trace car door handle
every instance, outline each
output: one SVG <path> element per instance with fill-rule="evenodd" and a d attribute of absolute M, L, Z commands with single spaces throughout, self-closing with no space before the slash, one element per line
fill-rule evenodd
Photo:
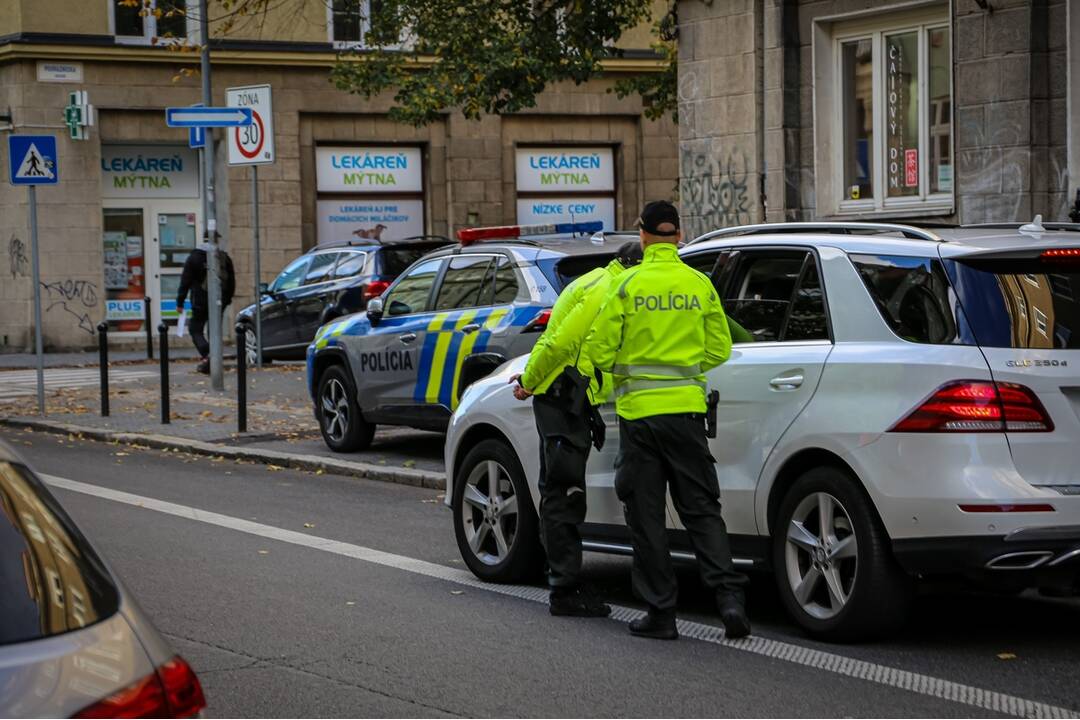
<path fill-rule="evenodd" d="M 409 344 L 416 340 L 417 334 L 413 332 L 409 332 L 399 336 L 399 341 L 404 344 Z"/>
<path fill-rule="evenodd" d="M 480 329 L 481 325 L 477 323 L 471 323 L 462 327 L 461 330 L 464 334 L 469 334 L 475 332 Z"/>
<path fill-rule="evenodd" d="M 792 374 L 775 377 L 769 381 L 770 386 L 777 390 L 794 390 L 801 386 L 805 377 L 801 374 Z"/>

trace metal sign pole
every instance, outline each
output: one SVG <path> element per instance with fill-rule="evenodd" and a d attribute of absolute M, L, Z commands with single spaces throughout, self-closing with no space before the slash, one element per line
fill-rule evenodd
<path fill-rule="evenodd" d="M 217 253 L 217 232 L 215 188 L 214 146 L 212 129 L 208 128 L 204 151 L 205 155 L 207 217 L 206 224 L 209 246 L 207 254 L 207 282 L 209 313 L 210 351 L 210 370 L 211 388 L 220 391 L 224 390 L 222 346 L 222 315 L 219 268 L 219 259 Z M 199 0 L 199 19 L 201 26 L 201 73 L 203 102 L 208 108 L 213 105 L 211 87 L 211 69 L 209 53 L 209 19 L 206 0 Z"/>
<path fill-rule="evenodd" d="M 259 209 L 258 184 L 258 165 L 252 165 L 253 226 L 254 238 L 255 313 L 256 317 L 255 333 L 256 343 L 256 366 L 261 369 L 263 364 L 261 334 L 261 300 L 262 294 L 260 289 L 261 281 L 260 246 Z"/>
<path fill-rule="evenodd" d="M 41 416 L 45 415 L 43 339 L 40 270 L 37 220 L 36 189 L 35 185 L 28 185 L 31 238 L 32 271 L 34 314 L 37 392 L 38 411 Z"/>

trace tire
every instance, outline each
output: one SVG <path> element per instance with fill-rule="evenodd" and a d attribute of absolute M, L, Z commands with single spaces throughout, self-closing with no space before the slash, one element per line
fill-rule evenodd
<path fill-rule="evenodd" d="M 893 557 L 888 536 L 870 501 L 856 479 L 838 468 L 825 466 L 809 470 L 796 480 L 782 501 L 773 534 L 773 567 L 782 602 L 793 619 L 814 637 L 829 641 L 847 641 L 888 635 L 903 626 L 910 608 L 912 583 Z M 828 504 L 825 525 L 832 528 L 826 544 L 821 543 L 822 504 Z"/>
<path fill-rule="evenodd" d="M 522 468 L 513 450 L 502 440 L 488 439 L 481 442 L 468 453 L 455 478 L 452 499 L 455 535 L 462 558 L 471 571 L 481 580 L 498 583 L 513 583 L 534 579 L 543 569 L 543 555 L 539 535 L 539 524 Z M 490 489 L 492 473 L 497 473 L 498 498 L 493 501 Z"/>
<path fill-rule="evenodd" d="M 345 368 L 340 365 L 331 365 L 322 374 L 319 379 L 316 401 L 316 412 L 324 441 L 331 450 L 344 453 L 367 449 L 371 444 L 376 426 L 365 421 L 359 409 Z"/>

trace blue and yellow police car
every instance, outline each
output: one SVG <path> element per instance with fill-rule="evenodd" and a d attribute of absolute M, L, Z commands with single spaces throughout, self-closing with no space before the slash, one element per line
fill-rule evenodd
<path fill-rule="evenodd" d="M 307 378 L 321 432 L 328 447 L 342 453 L 369 447 L 376 425 L 395 425 L 444 431 L 463 391 L 471 383 L 491 372 L 508 359 L 528 353 L 545 326 L 559 291 L 574 278 L 611 260 L 620 244 L 636 235 L 602 232 L 601 223 L 569 223 L 465 229 L 458 232 L 460 244 L 434 251 L 413 264 L 363 311 L 322 325 L 307 352 Z"/>

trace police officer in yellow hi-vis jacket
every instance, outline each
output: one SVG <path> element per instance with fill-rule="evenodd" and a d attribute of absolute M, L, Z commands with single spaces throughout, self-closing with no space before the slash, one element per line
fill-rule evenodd
<path fill-rule="evenodd" d="M 563 290 L 552 309 L 547 327 L 531 352 L 524 372 L 510 381 L 516 383 L 515 396 L 522 401 L 533 395 L 533 409 L 541 444 L 539 481 L 541 536 L 548 558 L 551 614 L 564 616 L 601 617 L 610 614 L 610 607 L 596 599 L 581 586 L 582 545 L 579 530 L 586 517 L 586 497 L 585 474 L 590 442 L 603 443 L 592 436 L 597 432 L 602 436 L 602 422 L 593 407 L 602 403 L 610 390 L 610 376 L 601 384 L 602 377 L 584 376 L 576 370 L 580 349 L 610 288 L 627 268 L 640 262 L 642 255 L 639 243 L 631 242 L 621 247 L 616 259 L 577 278 Z"/>
<path fill-rule="evenodd" d="M 734 569 L 726 527 L 722 518 L 717 473 L 706 441 L 706 371 L 726 361 L 732 352 L 729 328 L 719 297 L 708 277 L 684 264 L 676 251 L 681 235 L 678 212 L 671 203 L 660 201 L 647 204 L 638 219 L 644 262 L 620 276 L 612 288 L 583 348 L 579 369 L 588 376 L 597 368 L 613 375 L 620 444 L 616 465 L 615 488 L 624 508 L 635 551 L 632 578 L 635 593 L 649 605 L 648 616 L 630 623 L 630 633 L 647 637 L 675 640 L 677 585 L 670 558 L 665 523 L 666 489 L 669 485 L 674 506 L 686 528 L 706 586 L 715 592 L 722 622 L 729 638 L 745 637 L 751 630 L 744 606 L 746 577 Z"/>

